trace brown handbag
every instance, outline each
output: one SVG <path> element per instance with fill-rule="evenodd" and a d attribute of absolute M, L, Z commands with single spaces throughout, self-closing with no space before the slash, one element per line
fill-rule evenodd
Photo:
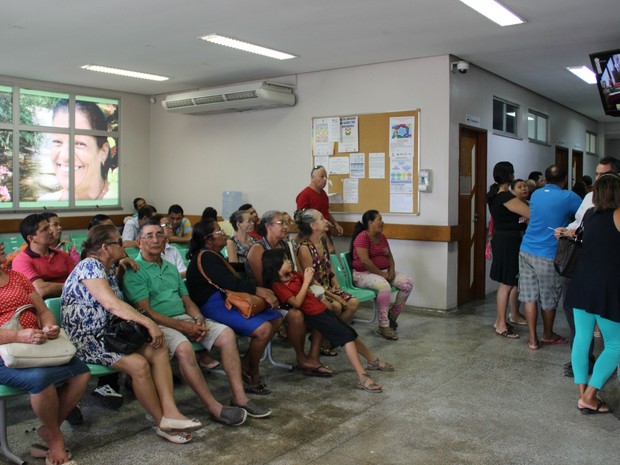
<path fill-rule="evenodd" d="M 213 286 L 225 295 L 225 305 L 228 310 L 234 308 L 240 312 L 245 318 L 249 318 L 263 311 L 269 307 L 265 299 L 249 293 L 228 290 L 222 288 L 213 282 L 205 273 L 202 267 L 201 260 L 204 250 L 201 250 L 197 258 L 197 262 L 199 270 L 203 277 Z M 209 251 L 219 256 L 223 261 L 232 274 L 236 274 L 231 265 L 220 255 L 215 253 L 216 252 Z"/>

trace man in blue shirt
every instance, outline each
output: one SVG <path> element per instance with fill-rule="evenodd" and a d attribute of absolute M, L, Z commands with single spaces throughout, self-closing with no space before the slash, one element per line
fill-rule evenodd
<path fill-rule="evenodd" d="M 538 307 L 538 302 L 541 301 L 543 322 L 543 334 L 540 342 L 550 344 L 566 344 L 569 340 L 554 333 L 553 326 L 556 310 L 561 294 L 562 282 L 554 267 L 554 262 L 557 240 L 554 235 L 555 228 L 567 225 L 571 215 L 575 214 L 581 203 L 580 197 L 571 191 L 563 190 L 567 180 L 566 170 L 556 165 L 551 165 L 545 172 L 546 185 L 533 193 L 530 202 L 531 217 L 525 235 L 522 240 L 519 257 L 519 300 L 525 303 L 525 312 L 529 333 L 528 347 L 533 350 L 540 348 L 536 330 Z"/>

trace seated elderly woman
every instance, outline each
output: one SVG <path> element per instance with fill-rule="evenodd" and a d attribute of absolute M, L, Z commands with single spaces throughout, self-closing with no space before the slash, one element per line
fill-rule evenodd
<path fill-rule="evenodd" d="M 77 346 L 77 354 L 84 362 L 106 365 L 132 376 L 132 388 L 138 400 L 158 425 L 155 430 L 157 435 L 176 444 L 188 443 L 192 438 L 190 432 L 203 427 L 198 420 L 190 420 L 179 412 L 174 399 L 172 375 L 167 349 L 162 332 L 155 322 L 123 301 L 119 283 L 117 261 L 123 267 L 128 259 L 122 246 L 122 238 L 114 225 L 98 225 L 89 230 L 82 254 L 83 258 L 66 280 L 61 298 L 63 325 L 72 341 Z M 153 341 L 130 354 L 115 353 L 107 349 L 101 336 L 108 322 L 114 315 L 125 320 L 131 320 L 147 328 Z"/>
<path fill-rule="evenodd" d="M 227 239 L 219 224 L 213 218 L 200 221 L 194 226 L 188 254 L 190 261 L 186 276 L 189 295 L 205 317 L 225 325 L 233 329 L 237 335 L 251 337 L 248 351 L 242 359 L 243 379 L 248 385 L 246 392 L 263 395 L 272 393 L 265 384 L 261 382 L 259 370 L 260 359 L 267 345 L 280 325 L 282 316 L 278 311 L 268 309 L 250 318 L 245 318 L 239 311 L 227 309 L 222 295 L 209 280 L 221 288 L 254 294 L 265 299 L 272 307 L 277 308 L 277 300 L 271 290 L 257 286 L 251 281 L 239 278 L 231 266 L 220 253 Z"/>
<path fill-rule="evenodd" d="M 387 239 L 383 234 L 384 223 L 380 213 L 376 210 L 368 210 L 363 214 L 362 221 L 357 223 L 352 236 L 351 247 L 353 266 L 353 281 L 356 286 L 363 288 L 369 288 L 378 292 L 376 300 L 378 307 L 378 325 L 377 334 L 389 340 L 397 340 L 398 336 L 394 332 L 398 325 L 396 321 L 413 287 L 411 278 L 401 273 L 396 272 L 394 260 Z M 394 303 L 390 309 L 391 285 L 399 289 Z"/>
<path fill-rule="evenodd" d="M 87 389 L 90 373 L 87 366 L 76 356 L 69 363 L 59 366 L 35 368 L 8 368 L 0 358 L 0 383 L 26 390 L 30 393 L 31 406 L 42 423 L 37 432 L 46 445 L 42 446 L 34 445 L 31 450 L 32 455 L 46 458 L 46 465 L 59 465 L 71 460 L 66 449 L 60 426 L 68 414 L 77 404 Z M 34 344 L 45 344 L 47 340 L 56 339 L 59 334 L 59 326 L 30 281 L 20 274 L 11 270 L 5 271 L 0 270 L 0 326 L 11 319 L 17 309 L 25 305 L 32 304 L 34 308 L 23 312 L 20 317 L 20 323 L 24 329 L 18 330 L 0 329 L 0 344 L 15 342 Z M 4 244 L 0 244 L 0 264 L 4 263 L 7 257 Z"/>
<path fill-rule="evenodd" d="M 254 230 L 254 223 L 250 214 L 248 211 L 241 211 L 239 210 L 232 213 L 230 217 L 230 222 L 235 232 L 233 236 L 227 240 L 226 244 L 228 259 L 229 263 L 245 263 L 247 260 L 247 255 L 250 248 L 257 240 L 249 234 Z"/>

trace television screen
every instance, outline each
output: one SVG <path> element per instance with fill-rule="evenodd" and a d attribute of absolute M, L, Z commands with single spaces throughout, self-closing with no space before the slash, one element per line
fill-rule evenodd
<path fill-rule="evenodd" d="M 594 71 L 597 76 L 597 83 L 605 113 L 611 116 L 620 116 L 620 50 L 614 50 L 590 54 L 590 57 Z"/>

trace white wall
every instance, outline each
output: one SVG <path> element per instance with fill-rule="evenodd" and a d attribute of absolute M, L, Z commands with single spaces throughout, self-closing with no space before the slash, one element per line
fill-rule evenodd
<path fill-rule="evenodd" d="M 296 194 L 308 184 L 311 165 L 311 118 L 319 116 L 346 115 L 420 109 L 421 166 L 439 173 L 448 173 L 448 112 L 449 94 L 446 56 L 297 75 L 297 103 L 296 107 L 237 114 L 198 116 L 166 113 L 158 103 L 151 108 L 151 154 L 149 199 L 162 209 L 177 201 L 190 213 L 199 213 L 209 204 L 222 211 L 222 192 L 228 190 L 241 191 L 260 213 L 270 209 L 294 210 Z M 455 304 L 447 301 L 448 244 L 404 241 L 391 241 L 398 269 L 413 276 L 416 288 L 408 303 L 422 307 L 446 308 Z M 423 194 L 420 203 L 421 215 L 384 215 L 386 222 L 414 224 L 448 225 L 448 177 L 436 176 L 432 194 Z M 338 215 L 340 220 L 357 221 L 361 215 Z M 338 241 L 338 250 L 346 250 L 349 244 Z"/>

